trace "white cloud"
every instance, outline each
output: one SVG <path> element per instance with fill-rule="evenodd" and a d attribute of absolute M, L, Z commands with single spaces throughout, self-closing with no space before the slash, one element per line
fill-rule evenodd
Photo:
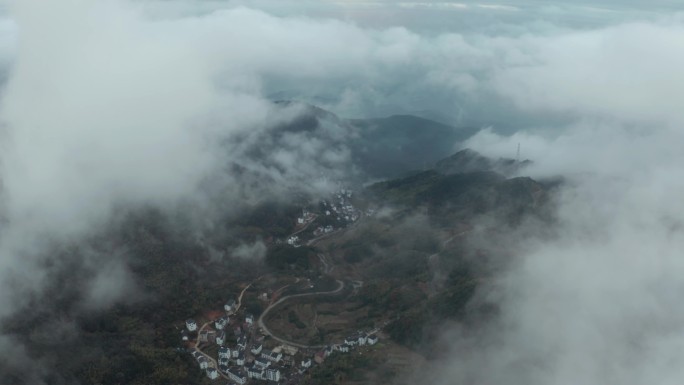
<path fill-rule="evenodd" d="M 249 169 L 270 177 L 276 185 L 303 180 L 344 165 L 350 154 L 343 146 L 333 148 L 325 138 L 293 132 L 275 140 L 267 129 L 296 115 L 295 111 L 274 112 L 262 94 L 294 87 L 299 95 L 314 97 L 323 90 L 341 96 L 329 105 L 346 106 L 347 111 L 377 111 L 382 106 L 422 109 L 430 107 L 467 117 L 517 120 L 552 117 L 564 121 L 560 126 L 548 123 L 507 138 L 486 130 L 469 143 L 485 153 L 512 156 L 521 142 L 524 157 L 536 161 L 529 171 L 534 176 L 569 175 L 572 188 L 562 196 L 558 213 L 563 232 L 555 239 L 533 239 L 521 246 L 521 256 L 510 272 L 496 282 L 503 315 L 483 337 L 458 338 L 456 345 L 474 342 L 478 347 L 459 355 L 438 373 L 447 384 L 464 378 L 485 383 L 535 384 L 678 383 L 684 367 L 677 353 L 684 347 L 678 297 L 684 284 L 680 252 L 684 246 L 680 218 L 684 216 L 681 149 L 684 118 L 678 104 L 682 96 L 684 57 L 677 48 L 684 40 L 681 17 L 578 29 L 533 21 L 511 34 L 465 33 L 422 35 L 406 28 L 370 29 L 338 20 L 277 16 L 241 7 L 212 12 L 211 6 L 185 18 L 185 5 L 160 17 L 148 5 L 121 1 L 68 0 L 55 3 L 25 0 L 13 4 L 14 20 L 0 26 L 8 31 L 0 41 L 0 57 L 12 66 L 0 110 L 5 131 L 2 156 L 4 226 L 0 246 L 0 303 L 3 316 L 16 309 L 18 293 L 33 293 L 42 287 L 45 272 L 38 256 L 54 239 L 74 240 L 103 223 L 118 205 L 151 203 L 170 207 L 183 198 L 198 196 L 198 186 L 208 180 L 230 191 L 240 180 L 215 178 L 228 162 L 243 161 Z M 131 278 L 124 264 L 104 264 L 90 283 L 91 305 L 114 303 L 129 292 Z M 477 7 L 481 12 L 502 10 L 497 4 L 447 3 L 450 8 Z M 260 243 L 236 248 L 235 255 L 262 255 Z M 253 149 L 269 149 L 262 162 L 252 162 L 246 155 Z M 339 140 L 334 128 L 322 127 L 323 133 Z"/>

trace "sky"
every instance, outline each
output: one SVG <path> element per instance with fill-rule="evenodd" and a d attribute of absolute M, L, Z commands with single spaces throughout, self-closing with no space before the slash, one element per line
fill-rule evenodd
<path fill-rule="evenodd" d="M 271 98 L 293 98 L 317 104 L 345 117 L 369 117 L 412 112 L 454 124 L 483 127 L 467 145 L 489 156 L 512 156 L 520 142 L 523 156 L 535 162 L 526 172 L 534 178 L 566 176 L 569 186 L 558 199 L 559 232 L 554 237 L 532 236 L 517 240 L 511 268 L 482 290 L 503 309 L 500 316 L 476 335 L 461 335 L 458 330 L 444 331 L 454 350 L 430 372 L 435 383 L 520 384 L 679 384 L 684 375 L 684 314 L 679 303 L 684 284 L 682 216 L 684 113 L 679 104 L 684 98 L 684 21 L 675 2 L 601 1 L 399 2 L 383 1 L 291 2 L 74 0 L 46 3 L 36 0 L 8 1 L 0 27 L 0 64 L 5 79 L 0 100 L 0 174 L 2 178 L 0 252 L 0 319 L 19 310 L 22 296 L 42 293 L 51 242 L 77 241 L 104 225 L 120 207 L 151 204 L 168 210 L 188 201 L 209 213 L 212 194 L 243 194 L 250 184 L 222 172 L 236 161 L 278 186 L 337 170 L 348 161 L 348 150 L 328 147 L 324 139 L 293 136 L 269 142 L 263 159 L 247 156 L 268 138 L 273 126 L 296 118 L 297 108 L 274 111 Z M 91 262 L 96 270 L 82 307 L 109 306 L 131 294 L 130 277 L 123 258 L 100 264 L 104 256 L 93 253 Z M 345 135 L 330 129 L 327 136 Z"/>

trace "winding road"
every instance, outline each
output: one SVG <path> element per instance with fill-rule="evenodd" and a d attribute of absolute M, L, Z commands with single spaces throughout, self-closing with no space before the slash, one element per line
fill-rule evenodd
<path fill-rule="evenodd" d="M 344 282 L 340 280 L 336 280 L 338 286 L 335 290 L 323 292 L 316 292 L 299 294 L 295 294 L 283 297 L 265 309 L 262 313 L 257 322 L 262 331 L 274 339 L 284 344 L 300 348 L 308 349 L 309 348 L 321 348 L 326 346 L 324 345 L 309 345 L 297 343 L 277 336 L 272 333 L 270 329 L 265 325 L 264 320 L 273 309 L 288 300 L 294 298 L 299 298 L 312 296 L 329 295 L 334 295 L 340 293 L 344 288 Z"/>

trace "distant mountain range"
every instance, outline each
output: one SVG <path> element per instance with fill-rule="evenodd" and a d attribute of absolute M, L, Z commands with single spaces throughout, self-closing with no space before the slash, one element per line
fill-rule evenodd
<path fill-rule="evenodd" d="M 510 159 L 501 159 L 495 160 L 485 157 L 468 148 L 437 162 L 435 168 L 408 176 L 376 183 L 368 188 L 368 192 L 377 200 L 409 208 L 426 206 L 437 216 L 449 215 L 468 216 L 497 211 L 515 221 L 523 213 L 537 207 L 546 196 L 548 187 L 527 177 L 508 178 L 530 162 L 520 162 Z"/>
<path fill-rule="evenodd" d="M 279 128 L 283 130 L 294 132 L 308 131 L 312 135 L 318 135 L 332 125 L 337 138 L 327 138 L 336 142 L 331 144 L 342 144 L 348 147 L 351 152 L 353 167 L 361 173 L 363 177 L 374 179 L 383 179 L 401 176 L 412 170 L 421 170 L 430 168 L 438 161 L 452 154 L 461 147 L 461 143 L 476 133 L 479 129 L 475 127 L 456 127 L 412 115 L 396 115 L 382 118 L 362 119 L 343 119 L 333 113 L 314 106 L 290 101 L 279 101 L 275 104 L 285 107 L 296 105 L 303 107 L 302 112 L 297 118 Z"/>

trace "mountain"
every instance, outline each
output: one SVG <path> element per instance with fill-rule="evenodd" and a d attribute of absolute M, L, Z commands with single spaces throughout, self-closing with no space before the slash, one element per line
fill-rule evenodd
<path fill-rule="evenodd" d="M 409 176 L 377 183 L 368 188 L 368 193 L 377 201 L 408 208 L 426 207 L 438 216 L 469 216 L 497 211 L 515 222 L 523 214 L 535 209 L 545 198 L 548 187 L 528 177 L 507 178 L 501 171 L 511 173 L 525 164 L 505 159 L 494 160 L 485 157 L 472 150 L 464 150 L 437 162 L 434 169 L 417 173 Z"/>
<path fill-rule="evenodd" d="M 343 119 L 329 111 L 310 105 L 292 101 L 277 101 L 275 105 L 285 108 L 300 108 L 296 117 L 277 126 L 275 133 L 280 132 L 300 133 L 305 132 L 312 137 L 328 142 L 330 146 L 344 146 L 349 149 L 353 168 L 361 173 L 361 177 L 367 179 L 382 179 L 398 177 L 404 175 L 411 170 L 424 169 L 452 153 L 459 144 L 477 132 L 476 127 L 455 127 L 420 117 L 409 115 L 395 115 L 383 118 L 361 119 Z"/>
<path fill-rule="evenodd" d="M 427 119 L 409 115 L 396 115 L 384 118 L 348 120 L 349 124 L 359 129 L 359 137 L 351 143 L 355 159 L 355 163 L 364 165 L 364 169 L 370 176 L 378 178 L 398 177 L 410 170 L 423 169 L 451 153 L 458 144 L 464 141 L 476 133 L 478 129 L 471 127 L 464 127 L 458 128 Z"/>
<path fill-rule="evenodd" d="M 485 171 L 493 171 L 508 176 L 516 174 L 523 168 L 532 162 L 528 160 L 522 161 L 517 161 L 513 159 L 505 158 L 492 159 L 483 156 L 475 151 L 468 149 L 464 149 L 449 157 L 438 161 L 435 166 L 435 171 L 442 174 L 447 175 L 472 172 Z"/>

